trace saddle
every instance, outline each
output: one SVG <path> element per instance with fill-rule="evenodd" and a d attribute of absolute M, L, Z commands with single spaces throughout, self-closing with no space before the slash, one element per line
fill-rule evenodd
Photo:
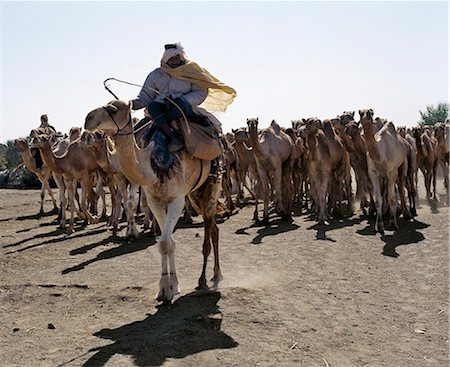
<path fill-rule="evenodd" d="M 190 116 L 187 122 L 181 118 L 176 121 L 176 125 L 182 134 L 186 150 L 191 157 L 211 161 L 213 160 L 223 153 L 222 147 L 219 138 L 218 134 L 212 126 L 206 117 L 195 115 L 194 116 Z"/>

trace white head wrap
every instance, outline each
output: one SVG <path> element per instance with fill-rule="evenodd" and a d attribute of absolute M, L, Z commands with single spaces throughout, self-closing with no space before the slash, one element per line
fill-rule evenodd
<path fill-rule="evenodd" d="M 162 57 L 162 61 L 166 63 L 171 58 L 177 55 L 179 55 L 185 60 L 187 59 L 184 49 L 180 42 L 177 42 L 176 44 L 175 42 L 176 48 L 172 48 L 165 50 L 165 51 Z"/>

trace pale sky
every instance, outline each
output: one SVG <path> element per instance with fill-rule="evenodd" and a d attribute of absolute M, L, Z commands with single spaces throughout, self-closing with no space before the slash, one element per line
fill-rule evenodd
<path fill-rule="evenodd" d="M 83 126 L 86 114 L 92 109 L 105 104 L 114 98 L 103 88 L 103 80 L 113 77 L 142 85 L 148 73 L 159 66 L 164 44 L 181 41 L 188 57 L 207 69 L 220 80 L 236 89 L 238 96 L 226 112 L 218 114 L 225 132 L 246 125 L 246 118 L 258 116 L 262 129 L 274 119 L 282 126 L 289 127 L 293 119 L 314 116 L 322 119 L 336 116 L 344 111 L 373 108 L 376 116 L 388 118 L 397 125 L 415 126 L 420 117 L 419 112 L 429 105 L 449 101 L 448 25 L 449 11 L 447 1 L 397 2 L 311 2 L 302 1 L 280 2 L 112 2 L 34 2 L 1 1 L 1 113 L 0 142 L 28 135 L 31 129 L 38 126 L 41 114 L 48 114 L 50 123 L 59 131 L 67 133 L 72 126 Z M 113 83 L 109 86 L 120 99 L 129 100 L 137 96 L 139 88 Z"/>

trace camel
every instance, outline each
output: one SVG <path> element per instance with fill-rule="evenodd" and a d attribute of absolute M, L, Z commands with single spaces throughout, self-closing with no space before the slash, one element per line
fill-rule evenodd
<path fill-rule="evenodd" d="M 376 219 L 375 226 L 380 233 L 384 236 L 384 225 L 382 219 L 383 194 L 381 188 L 386 187 L 387 196 L 390 212 L 390 219 L 389 226 L 393 225 L 395 229 L 398 229 L 397 216 L 397 202 L 395 190 L 395 185 L 397 182 L 403 215 L 405 219 L 410 219 L 411 215 L 405 204 L 404 182 L 407 175 L 408 164 L 407 155 L 407 148 L 401 138 L 398 134 L 392 122 L 386 123 L 378 132 L 374 133 L 373 109 L 365 109 L 359 111 L 360 121 L 363 127 L 364 137 L 368 151 L 367 155 L 368 173 L 372 186 L 376 209 Z"/>
<path fill-rule="evenodd" d="M 352 151 L 350 151 L 350 161 L 354 171 L 357 185 L 356 193 L 356 197 L 360 202 L 360 210 L 366 215 L 366 208 L 369 207 L 369 197 L 372 202 L 372 190 L 368 174 L 367 159 L 367 147 L 363 137 L 362 136 L 359 122 L 352 121 L 347 123 L 344 130 L 345 135 L 349 137 L 351 141 Z"/>
<path fill-rule="evenodd" d="M 292 171 L 293 193 L 294 193 L 293 198 L 294 202 L 298 202 L 302 206 L 303 189 L 303 185 L 305 178 L 304 170 L 302 169 L 306 156 L 307 149 L 305 145 L 304 141 L 302 137 L 298 137 L 294 128 L 289 128 L 284 131 L 289 135 L 294 143 L 294 150 L 292 155 L 293 167 Z"/>
<path fill-rule="evenodd" d="M 111 140 L 103 131 L 95 131 L 86 134 L 85 140 L 87 147 L 93 151 L 97 163 L 109 177 L 113 184 L 110 188 L 112 207 L 112 212 L 109 223 L 113 228 L 113 234 L 116 235 L 121 212 L 121 203 L 124 202 L 125 212 L 127 220 L 127 227 L 126 238 L 137 238 L 139 233 L 136 224 L 135 218 L 136 210 L 136 198 L 138 190 L 138 186 L 130 183 L 122 173 L 115 149 Z M 149 215 L 146 204 L 146 199 L 143 205 L 146 219 Z M 117 186 L 117 192 L 114 187 Z"/>
<path fill-rule="evenodd" d="M 349 211 L 353 213 L 353 204 L 352 183 L 350 157 L 348 150 L 350 147 L 351 142 L 347 140 L 347 136 L 344 134 L 340 117 L 332 119 L 325 119 L 322 124 L 323 128 L 330 150 L 334 174 L 332 178 L 332 183 L 330 192 L 333 193 L 330 201 L 335 213 L 338 213 L 336 203 L 342 201 L 342 187 L 344 190 L 346 200 L 347 199 Z M 353 119 L 353 115 L 348 112 L 344 112 L 346 118 L 343 122 L 344 124 L 346 120 L 350 121 Z"/>
<path fill-rule="evenodd" d="M 237 198 L 238 203 L 242 200 L 244 200 L 244 195 L 243 188 L 245 187 L 249 192 L 252 197 L 255 198 L 254 190 L 248 186 L 247 179 L 247 174 L 250 174 L 250 179 L 258 181 L 258 175 L 257 171 L 255 158 L 251 148 L 249 148 L 250 143 L 250 139 L 248 133 L 245 128 L 241 128 L 237 129 L 231 129 L 234 136 L 234 147 L 238 156 L 239 162 L 239 168 L 237 174 L 239 178 L 239 182 Z"/>
<path fill-rule="evenodd" d="M 51 139 L 46 135 L 39 135 L 33 139 L 34 145 L 40 149 L 41 155 L 44 162 L 53 172 L 62 175 L 64 182 L 63 189 L 67 190 L 71 217 L 69 222 L 68 233 L 73 233 L 75 204 L 75 194 L 77 187 L 77 181 L 80 181 L 82 191 L 81 202 L 81 213 L 77 213 L 85 218 L 91 223 L 99 223 L 98 219 L 93 217 L 88 211 L 86 202 L 88 190 L 90 189 L 90 175 L 100 168 L 96 162 L 95 155 L 83 146 L 80 139 L 76 140 L 70 144 L 63 156 L 55 156 L 51 148 Z M 61 218 L 60 227 L 65 229 L 66 219 L 65 211 L 66 209 L 66 200 L 64 192 L 60 193 L 61 201 Z"/>
<path fill-rule="evenodd" d="M 143 150 L 136 145 L 131 122 L 131 105 L 125 101 L 115 100 L 104 106 L 95 109 L 88 113 L 85 120 L 85 128 L 91 131 L 98 129 L 111 136 L 115 144 L 117 157 L 123 173 L 127 179 L 136 184 L 141 185 L 146 194 L 149 206 L 161 229 L 161 236 L 158 242 L 159 249 L 161 256 L 161 275 L 157 300 L 167 303 L 172 301 L 173 297 L 180 292 L 175 263 L 175 241 L 173 237 L 173 231 L 185 205 L 186 194 L 196 210 L 201 213 L 204 221 L 203 263 L 202 271 L 198 283 L 198 289 L 207 289 L 206 274 L 207 261 L 211 250 L 211 241 L 214 253 L 214 274 L 212 280 L 216 289 L 222 277 L 219 262 L 219 230 L 215 220 L 218 198 L 221 188 L 221 178 L 219 173 L 215 175 L 210 175 L 211 162 L 190 157 L 184 149 L 176 154 L 176 167 L 168 177 L 162 177 L 155 172 L 150 161 L 156 143 L 152 142 Z"/>
<path fill-rule="evenodd" d="M 269 217 L 268 209 L 269 199 L 269 184 L 273 174 L 273 189 L 277 211 L 283 218 L 288 219 L 291 217 L 291 208 L 292 204 L 291 189 L 292 168 L 293 162 L 291 158 L 294 150 L 294 142 L 286 133 L 282 131 L 279 125 L 273 120 L 268 128 L 261 130 L 258 135 L 258 118 L 249 118 L 247 122 L 252 149 L 255 158 L 264 204 L 263 222 L 267 222 Z M 254 219 L 258 220 L 258 192 L 255 207 Z"/>
<path fill-rule="evenodd" d="M 423 172 L 427 196 L 427 198 L 431 198 L 436 199 L 436 171 L 438 160 L 437 161 L 436 141 L 430 137 L 427 133 L 423 132 L 421 128 L 413 128 L 413 135 L 415 139 L 417 151 L 416 154 L 416 159 L 418 168 Z M 433 193 L 431 190 L 431 184 L 433 184 Z"/>
<path fill-rule="evenodd" d="M 448 180 L 449 172 L 449 148 L 448 135 L 446 131 L 446 125 L 442 123 L 437 123 L 434 128 L 434 135 L 437 141 L 437 155 L 438 161 L 444 175 L 444 186 L 448 196 L 449 190 L 449 184 Z"/>
<path fill-rule="evenodd" d="M 52 209 L 58 211 L 58 206 L 55 199 L 52 191 L 49 184 L 49 180 L 51 176 L 51 171 L 48 166 L 43 163 L 39 155 L 39 159 L 38 161 L 33 157 L 27 142 L 25 139 L 18 139 L 14 142 L 16 147 L 20 153 L 24 164 L 28 170 L 35 174 L 41 183 L 40 202 L 40 209 L 39 213 L 40 215 L 44 214 L 44 206 L 45 192 L 47 191 L 52 201 L 54 209 Z"/>

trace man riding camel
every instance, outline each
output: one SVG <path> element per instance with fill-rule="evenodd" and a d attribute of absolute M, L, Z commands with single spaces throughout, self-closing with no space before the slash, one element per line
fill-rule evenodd
<path fill-rule="evenodd" d="M 171 121 L 182 117 L 188 119 L 197 116 L 206 117 L 218 133 L 222 133 L 221 124 L 209 111 L 225 111 L 228 105 L 231 104 L 236 95 L 235 90 L 221 82 L 207 71 L 194 62 L 188 59 L 181 44 L 165 44 L 165 51 L 161 60 L 161 66 L 153 71 L 148 75 L 142 88 L 137 98 L 131 101 L 133 111 L 146 107 L 153 120 L 156 127 L 169 139 L 168 150 L 174 153 L 183 147 L 180 135 L 170 125 Z"/>

